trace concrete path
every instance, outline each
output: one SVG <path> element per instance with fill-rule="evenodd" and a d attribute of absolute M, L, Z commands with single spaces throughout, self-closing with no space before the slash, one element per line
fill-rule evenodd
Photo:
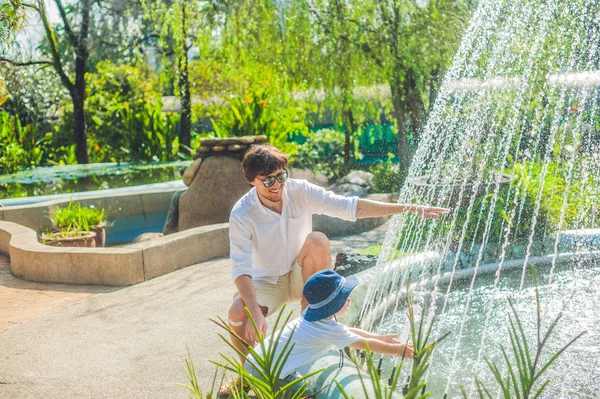
<path fill-rule="evenodd" d="M 230 275 L 231 265 L 229 259 L 220 259 L 192 266 L 131 287 L 119 289 L 100 288 L 65 291 L 65 286 L 49 287 L 39 295 L 49 298 L 47 307 L 42 301 L 13 301 L 13 320 L 18 320 L 14 307 L 22 305 L 23 313 L 29 314 L 28 321 L 0 331 L 0 398 L 187 398 L 187 392 L 175 384 L 187 382 L 183 364 L 189 348 L 195 363 L 201 386 L 206 389 L 210 388 L 215 368 L 208 360 L 220 360 L 219 352 L 233 354 L 217 335 L 222 330 L 207 319 L 219 316 L 225 318 L 234 290 Z M 345 246 L 364 247 L 383 242 L 384 226 L 361 237 L 331 240 L 334 252 Z M 0 301 L 3 290 L 8 291 L 11 277 L 0 281 Z M 0 302 L 0 312 L 5 313 L 9 307 Z M 296 317 L 299 307 L 295 305 L 290 307 Z M 30 290 L 36 291 L 35 283 L 31 283 Z"/>

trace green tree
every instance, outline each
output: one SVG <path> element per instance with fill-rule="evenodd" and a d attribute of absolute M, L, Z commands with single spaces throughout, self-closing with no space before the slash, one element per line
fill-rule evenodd
<path fill-rule="evenodd" d="M 334 12 L 321 3 L 314 3 L 312 7 L 318 20 L 328 16 L 344 22 L 345 26 L 354 25 L 355 29 L 340 33 L 340 37 L 353 44 L 355 49 L 360 50 L 375 63 L 382 72 L 389 87 L 392 101 L 392 114 L 397 123 L 398 135 L 398 152 L 401 174 L 406 175 L 410 162 L 409 132 L 416 141 L 429 106 L 433 103 L 440 79 L 460 41 L 461 34 L 470 14 L 468 1 L 431 0 L 425 2 L 414 0 L 382 0 L 380 1 L 354 1 L 343 3 L 338 7 L 347 9 L 343 12 Z"/>
<path fill-rule="evenodd" d="M 24 9 L 20 0 L 0 0 L 0 52 L 3 50 L 4 46 L 10 42 L 16 32 L 21 28 L 24 18 Z M 5 82 L 1 74 L 0 75 L 0 106 L 6 101 L 8 94 L 6 89 Z"/>

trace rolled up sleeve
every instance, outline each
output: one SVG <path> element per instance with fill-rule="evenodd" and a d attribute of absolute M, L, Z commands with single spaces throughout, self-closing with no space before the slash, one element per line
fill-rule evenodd
<path fill-rule="evenodd" d="M 252 234 L 250 229 L 240 220 L 235 217 L 231 216 L 229 222 L 230 252 L 230 258 L 232 262 L 232 276 L 234 282 L 240 275 L 248 275 L 252 277 Z"/>
<path fill-rule="evenodd" d="M 332 191 L 328 191 L 316 185 L 304 181 L 305 185 L 305 191 L 307 195 L 307 201 L 312 210 L 313 213 L 322 214 L 329 216 L 335 217 L 350 221 L 357 221 L 357 216 L 356 212 L 358 203 L 358 197 L 347 197 L 333 193 Z"/>

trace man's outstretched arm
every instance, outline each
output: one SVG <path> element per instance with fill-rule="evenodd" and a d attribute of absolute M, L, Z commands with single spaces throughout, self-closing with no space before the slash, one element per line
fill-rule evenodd
<path fill-rule="evenodd" d="M 420 217 L 437 219 L 450 211 L 445 208 L 433 207 L 411 204 L 397 204 L 374 201 L 363 199 L 359 199 L 358 201 L 356 213 L 357 218 L 367 218 L 393 215 L 408 212 Z"/>

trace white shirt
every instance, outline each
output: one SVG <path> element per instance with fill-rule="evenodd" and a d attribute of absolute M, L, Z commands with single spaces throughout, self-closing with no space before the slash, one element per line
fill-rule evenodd
<path fill-rule="evenodd" d="M 282 213 L 279 214 L 269 209 L 262 204 L 254 187 L 237 202 L 231 212 L 229 221 L 230 255 L 233 265 L 232 269 L 234 282 L 240 275 L 249 275 L 254 280 L 266 281 L 275 285 L 279 276 L 287 274 L 291 269 L 307 236 L 312 232 L 312 214 L 324 214 L 355 222 L 358 197 L 346 197 L 335 194 L 305 180 L 287 179 L 282 198 L 283 204 Z"/>
<path fill-rule="evenodd" d="M 307 321 L 302 317 L 298 317 L 287 324 L 284 328 L 275 350 L 275 360 L 280 355 L 286 343 L 290 338 L 291 333 L 293 332 L 292 340 L 294 345 L 285 364 L 284 364 L 281 372 L 279 378 L 284 378 L 302 366 L 313 362 L 317 359 L 323 356 L 333 347 L 338 349 L 342 349 L 358 341 L 362 338 L 348 329 L 348 327 L 334 320 L 329 318 L 316 321 Z M 246 364 L 247 370 L 253 373 L 254 366 L 258 366 L 254 360 L 253 356 L 249 354 Z M 280 333 L 275 331 L 273 335 L 265 339 L 265 348 L 269 348 L 269 342 Z M 260 356 L 263 356 L 260 345 L 256 345 L 254 349 Z M 287 350 L 291 347 L 290 343 Z"/>

